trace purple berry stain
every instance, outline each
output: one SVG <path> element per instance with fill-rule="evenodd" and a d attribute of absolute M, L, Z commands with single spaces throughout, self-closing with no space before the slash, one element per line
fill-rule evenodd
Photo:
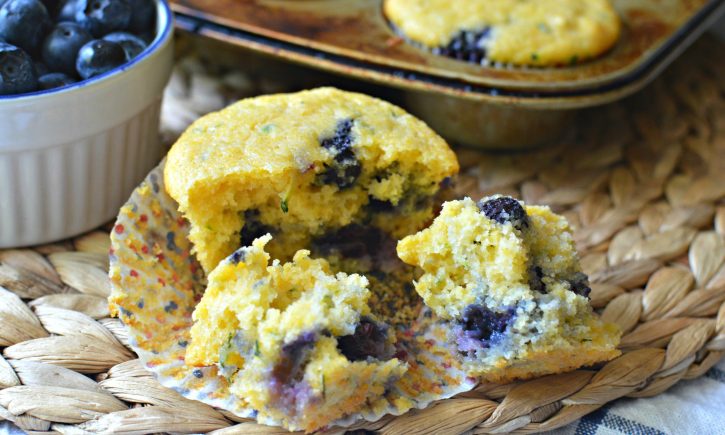
<path fill-rule="evenodd" d="M 317 340 L 317 335 L 313 332 L 305 332 L 291 342 L 283 345 L 279 361 L 274 366 L 271 373 L 270 386 L 271 395 L 277 406 L 285 410 L 292 415 L 296 414 L 298 409 L 302 409 L 305 403 L 310 399 L 311 391 L 309 385 L 303 381 L 305 366 Z"/>

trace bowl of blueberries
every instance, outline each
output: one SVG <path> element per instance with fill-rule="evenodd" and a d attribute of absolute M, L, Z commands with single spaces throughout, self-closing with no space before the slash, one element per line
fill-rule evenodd
<path fill-rule="evenodd" d="M 0 248 L 24 246 L 50 242 L 85 232 L 113 218 L 132 190 L 158 162 L 163 154 L 158 132 L 160 107 L 164 88 L 169 79 L 173 62 L 173 31 L 172 14 L 166 0 L 0 0 Z"/>

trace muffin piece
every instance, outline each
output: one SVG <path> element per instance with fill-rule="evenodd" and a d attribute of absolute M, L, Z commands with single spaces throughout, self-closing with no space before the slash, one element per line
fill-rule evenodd
<path fill-rule="evenodd" d="M 164 173 L 167 191 L 179 204 L 179 209 L 191 223 L 190 237 L 198 259 L 207 273 L 236 249 L 269 232 L 275 236 L 268 249 L 274 258 L 288 260 L 299 249 L 309 246 L 314 240 L 352 224 L 376 227 L 397 238 L 413 233 L 432 218 L 432 196 L 439 191 L 441 182 L 459 171 L 456 157 L 443 140 L 422 122 L 395 106 L 371 97 L 330 88 L 322 88 L 298 93 L 265 96 L 243 100 L 219 112 L 207 115 L 190 126 L 173 147 L 168 155 Z"/>
<path fill-rule="evenodd" d="M 619 37 L 621 24 L 618 15 L 608 0 L 529 0 L 507 1 L 458 0 L 453 8 L 448 0 L 385 0 L 384 9 L 386 16 L 400 32 L 410 40 L 431 50 L 435 53 L 479 64 L 484 58 L 490 61 L 518 65 L 549 66 L 573 64 L 581 60 L 598 56 L 613 46 Z"/>
<path fill-rule="evenodd" d="M 450 337 L 457 345 L 471 373 L 490 381 L 503 381 L 560 372 L 614 358 L 618 355 L 619 332 L 615 325 L 602 323 L 591 308 L 588 297 L 590 291 L 587 276 L 581 272 L 570 228 L 565 218 L 552 213 L 548 207 L 526 206 L 511 197 L 495 196 L 475 202 L 469 198 L 445 203 L 441 213 L 430 227 L 399 242 L 397 250 L 401 260 L 424 269 L 424 273 L 415 284 L 416 290 L 435 313 L 450 322 Z"/>
<path fill-rule="evenodd" d="M 253 242 L 252 246 L 239 249 L 217 266 L 209 276 L 208 288 L 193 314 L 194 322 L 186 355 L 186 363 L 194 365 L 218 365 L 221 373 L 230 380 L 232 394 L 244 398 L 257 412 L 259 422 L 271 417 L 290 429 L 313 430 L 379 401 L 384 401 L 387 388 L 406 372 L 406 365 L 392 356 L 394 352 L 394 335 L 369 312 L 367 278 L 359 275 L 340 273 L 333 275 L 325 259 L 311 259 L 308 251 L 297 251 L 292 262 L 283 264 L 276 260 L 269 264 L 270 255 L 263 249 L 272 236 L 266 235 Z"/>

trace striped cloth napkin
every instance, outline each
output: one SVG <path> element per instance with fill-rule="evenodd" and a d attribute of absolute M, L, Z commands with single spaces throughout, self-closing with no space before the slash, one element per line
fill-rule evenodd
<path fill-rule="evenodd" d="M 681 382 L 658 396 L 641 399 L 621 399 L 606 406 L 563 428 L 548 432 L 547 435 L 670 435 L 725 435 L 725 360 L 723 360 L 704 375 L 697 379 Z"/>

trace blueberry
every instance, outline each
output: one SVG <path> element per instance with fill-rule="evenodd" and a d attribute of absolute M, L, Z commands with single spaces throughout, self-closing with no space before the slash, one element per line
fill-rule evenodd
<path fill-rule="evenodd" d="M 132 34 L 125 32 L 114 32 L 103 37 L 103 39 L 109 41 L 117 43 L 122 46 L 126 54 L 127 61 L 131 60 L 140 54 L 148 45 L 140 38 Z"/>
<path fill-rule="evenodd" d="M 511 309 L 503 312 L 495 312 L 481 305 L 473 304 L 466 307 L 460 322 L 464 331 L 468 337 L 481 341 L 486 346 L 490 346 L 495 339 L 503 333 L 511 322 L 514 316 L 514 310 Z"/>
<path fill-rule="evenodd" d="M 78 73 L 84 80 L 111 70 L 125 63 L 126 59 L 124 50 L 120 45 L 109 41 L 99 40 L 94 40 L 87 43 L 79 50 L 76 62 L 76 69 Z"/>
<path fill-rule="evenodd" d="M 386 346 L 387 329 L 384 325 L 380 325 L 367 318 L 362 318 L 356 328 L 354 334 L 345 336 L 339 337 L 337 346 L 340 352 L 350 361 L 364 361 L 369 357 L 381 360 L 389 357 L 388 346 Z"/>
<path fill-rule="evenodd" d="M 8 0 L 0 9 L 0 39 L 21 48 L 29 54 L 37 53 L 45 35 L 50 30 L 52 23 L 48 12 L 43 4 L 38 0 Z"/>
<path fill-rule="evenodd" d="M 57 22 L 75 22 L 76 13 L 78 9 L 79 4 L 79 0 L 63 0 L 58 7 Z"/>
<path fill-rule="evenodd" d="M 66 86 L 76 82 L 76 80 L 63 73 L 58 72 L 54 72 L 43 75 L 39 77 L 38 82 L 39 88 L 44 90 Z"/>
<path fill-rule="evenodd" d="M 0 95 L 18 94 L 34 91 L 37 87 L 37 79 L 33 62 L 30 56 L 21 49 L 13 45 L 4 42 L 0 42 Z"/>
<path fill-rule="evenodd" d="M 156 3 L 152 0 L 129 0 L 132 11 L 132 13 L 128 30 L 136 34 L 155 33 L 156 9 Z"/>
<path fill-rule="evenodd" d="M 240 248 L 232 254 L 231 255 L 229 261 L 233 264 L 237 264 L 241 262 L 244 262 L 246 257 L 246 251 L 244 248 Z"/>
<path fill-rule="evenodd" d="M 589 298 L 589 296 L 591 289 L 589 285 L 588 276 L 581 272 L 577 272 L 569 282 L 570 284 L 570 290 L 576 294 L 582 296 Z"/>
<path fill-rule="evenodd" d="M 528 219 L 526 212 L 519 202 L 513 198 L 505 196 L 501 196 L 489 200 L 485 202 L 479 202 L 478 207 L 487 217 L 501 224 L 511 223 L 517 229 L 521 230 L 529 226 Z"/>
<path fill-rule="evenodd" d="M 334 135 L 330 137 L 322 139 L 320 143 L 322 147 L 326 148 L 334 154 L 334 161 L 330 164 L 325 164 L 325 171 L 318 175 L 319 182 L 323 184 L 335 184 L 341 189 L 347 188 L 353 185 L 361 173 L 362 169 L 360 163 L 357 159 L 352 147 L 353 139 L 352 132 L 353 122 L 350 118 L 338 122 Z"/>
<path fill-rule="evenodd" d="M 43 75 L 47 74 L 51 72 L 49 68 L 44 63 L 35 61 L 34 64 L 35 73 L 36 77 L 39 77 Z"/>
<path fill-rule="evenodd" d="M 337 154 L 351 148 L 353 140 L 351 134 L 353 125 L 353 121 L 350 119 L 344 119 L 344 120 L 337 122 L 335 134 L 331 137 L 326 138 L 321 141 L 321 146 L 329 150 L 333 151 Z"/>
<path fill-rule="evenodd" d="M 41 1 L 46 8 L 48 12 L 49 16 L 54 17 L 59 9 L 60 1 L 58 0 L 41 0 Z"/>
<path fill-rule="evenodd" d="M 79 0 L 74 20 L 86 29 L 97 38 L 112 32 L 126 30 L 130 23 L 132 12 L 131 6 L 128 0 Z"/>
<path fill-rule="evenodd" d="M 61 22 L 54 28 L 46 38 L 43 44 L 42 51 L 42 56 L 43 60 L 51 70 L 65 73 L 70 76 L 76 76 L 76 61 L 80 48 L 93 39 L 91 35 L 86 30 L 76 23 L 65 22 Z"/>
<path fill-rule="evenodd" d="M 444 47 L 440 47 L 433 51 L 437 54 L 474 63 L 479 63 L 485 58 L 487 53 L 484 44 L 490 35 L 490 28 L 487 27 L 479 31 L 464 30 L 455 35 L 451 41 Z"/>

